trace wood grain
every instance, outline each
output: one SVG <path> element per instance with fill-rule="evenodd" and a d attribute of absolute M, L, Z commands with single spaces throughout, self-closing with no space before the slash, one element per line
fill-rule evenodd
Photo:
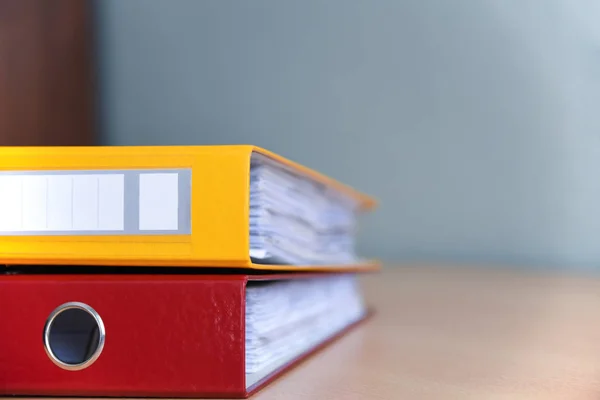
<path fill-rule="evenodd" d="M 91 4 L 86 0 L 0 0 L 0 145 L 84 145 L 93 144 L 95 139 L 94 67 Z"/>

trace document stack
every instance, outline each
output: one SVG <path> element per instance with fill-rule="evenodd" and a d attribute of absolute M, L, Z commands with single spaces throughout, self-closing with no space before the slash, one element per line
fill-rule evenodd
<path fill-rule="evenodd" d="M 379 263 L 356 255 L 355 245 L 358 216 L 376 208 L 374 199 L 306 167 L 261 148 L 247 145 L 224 146 L 89 147 L 0 147 L 0 302 L 0 395 L 135 397 L 210 397 L 245 398 L 258 391 L 301 360 L 330 343 L 365 319 L 372 311 L 361 294 L 359 275 L 380 270 Z"/>

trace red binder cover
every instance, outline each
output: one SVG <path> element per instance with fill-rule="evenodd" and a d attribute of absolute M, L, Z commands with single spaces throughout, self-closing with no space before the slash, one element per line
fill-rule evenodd
<path fill-rule="evenodd" d="M 303 274 L 251 275 L 18 275 L 0 275 L 0 395 L 175 397 L 217 397 L 240 398 L 247 397 L 261 388 L 295 363 L 349 329 L 357 320 L 299 356 L 295 357 L 250 386 L 246 383 L 245 356 L 245 326 L 246 289 L 249 281 L 294 280 L 319 276 Z M 48 319 L 57 306 L 76 301 L 89 306 L 101 317 L 104 343 L 96 360 L 86 368 L 75 370 L 62 368 L 52 360 L 45 345 Z"/>

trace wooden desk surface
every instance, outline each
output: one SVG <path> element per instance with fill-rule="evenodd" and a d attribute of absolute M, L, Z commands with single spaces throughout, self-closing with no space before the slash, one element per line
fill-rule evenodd
<path fill-rule="evenodd" d="M 376 307 L 378 315 L 333 345 L 305 362 L 253 397 L 257 400 L 284 399 L 542 399 L 600 399 L 600 278 L 571 277 L 559 274 L 529 273 L 484 270 L 422 267 L 388 269 L 381 274 L 363 279 L 368 301 Z"/>

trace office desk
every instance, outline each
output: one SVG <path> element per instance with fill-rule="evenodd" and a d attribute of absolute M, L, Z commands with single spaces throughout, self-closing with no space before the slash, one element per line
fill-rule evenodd
<path fill-rule="evenodd" d="M 600 399 L 600 278 L 576 277 L 556 273 L 500 271 L 456 268 L 415 267 L 403 268 L 397 267 L 363 279 L 368 301 L 376 307 L 377 313 L 373 318 L 331 346 L 311 358 L 253 397 L 257 400 L 282 399 L 529 399 Z"/>

